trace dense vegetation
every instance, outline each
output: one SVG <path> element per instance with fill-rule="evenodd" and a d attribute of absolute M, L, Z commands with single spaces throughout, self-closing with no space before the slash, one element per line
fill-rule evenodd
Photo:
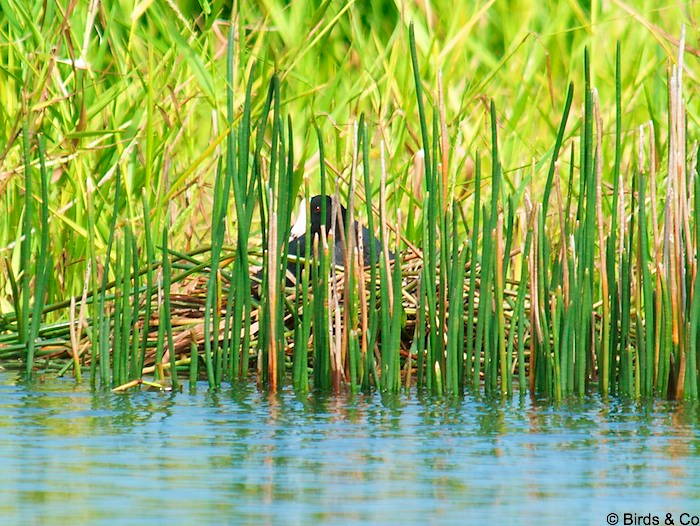
<path fill-rule="evenodd" d="M 698 6 L 583 2 L 483 2 L 460 10 L 448 2 L 263 2 L 224 10 L 221 2 L 23 2 L 0 0 L 0 190 L 4 220 L 0 224 L 0 361 L 27 374 L 70 374 L 121 389 L 146 383 L 178 386 L 176 369 L 217 386 L 257 371 L 257 380 L 273 390 L 289 380 L 297 389 L 396 389 L 413 384 L 437 393 L 460 394 L 465 388 L 503 394 L 528 390 L 554 398 L 600 390 L 628 396 L 697 397 L 700 299 L 697 269 L 700 229 L 695 213 L 700 191 L 697 156 L 698 102 L 696 88 L 698 73 Z M 319 193 L 334 194 L 399 257 L 364 269 L 349 255 L 342 270 L 331 267 L 326 238 L 311 246 L 296 287 L 285 287 L 287 235 L 298 198 Z M 344 237 L 351 256 L 356 241 L 348 228 Z"/>

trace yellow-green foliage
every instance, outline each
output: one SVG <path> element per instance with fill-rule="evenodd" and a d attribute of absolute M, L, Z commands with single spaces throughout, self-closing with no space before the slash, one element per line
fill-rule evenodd
<path fill-rule="evenodd" d="M 364 111 L 371 126 L 383 129 L 394 208 L 411 206 L 407 194 L 420 137 L 408 51 L 407 26 L 413 20 L 427 100 L 437 102 L 437 76 L 441 71 L 450 147 L 449 171 L 460 186 L 471 172 L 466 157 L 488 146 L 488 98 L 497 102 L 505 182 L 518 190 L 531 179 L 530 162 L 536 161 L 535 181 L 542 180 L 569 80 L 581 80 L 583 46 L 591 49 L 593 84 L 599 91 L 606 129 L 611 129 L 614 106 L 614 41 L 622 41 L 624 121 L 626 135 L 648 119 L 656 119 L 658 140 L 664 141 L 667 67 L 675 52 L 681 25 L 686 24 L 690 46 L 697 44 L 698 2 L 500 1 L 279 1 L 238 2 L 235 92 L 239 115 L 247 74 L 254 63 L 259 64 L 254 96 L 259 110 L 272 72 L 280 72 L 283 110 L 293 118 L 299 172 L 315 173 L 318 157 L 310 120 L 322 121 L 330 139 L 327 158 L 336 169 L 347 172 L 351 158 L 352 122 Z M 225 48 L 229 11 L 221 7 L 229 2 L 114 0 L 73 2 L 1 0 L 0 5 L 0 200 L 0 258 L 10 259 L 16 273 L 20 272 L 18 235 L 22 209 L 21 124 L 29 117 L 31 129 L 47 134 L 47 162 L 51 172 L 50 204 L 52 249 L 60 278 L 50 288 L 53 298 L 80 292 L 90 249 L 104 254 L 108 232 L 108 214 L 117 164 L 121 166 L 130 201 L 123 217 L 133 222 L 135 233 L 141 232 L 138 202 L 145 191 L 158 229 L 169 209 L 174 217 L 175 247 L 197 247 L 206 238 L 215 162 L 221 151 L 225 118 Z M 0 310 L 9 310 L 9 286 L 4 271 L 0 274 Z M 698 83 L 698 59 L 689 54 L 685 72 L 688 83 Z M 688 102 L 689 125 L 698 122 L 698 98 L 691 94 Z M 94 243 L 90 243 L 89 210 L 94 214 Z M 582 89 L 575 92 L 574 109 L 582 105 Z M 633 148 L 630 140 L 624 156 L 629 160 Z"/>

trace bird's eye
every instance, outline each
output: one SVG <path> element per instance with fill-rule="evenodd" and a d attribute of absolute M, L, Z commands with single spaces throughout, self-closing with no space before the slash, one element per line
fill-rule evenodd
<path fill-rule="evenodd" d="M 316 212 L 320 212 L 320 205 L 319 207 L 318 205 L 314 207 L 314 211 Z"/>

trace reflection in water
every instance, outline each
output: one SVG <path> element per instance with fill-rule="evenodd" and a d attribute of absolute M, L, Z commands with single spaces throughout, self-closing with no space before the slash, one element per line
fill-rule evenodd
<path fill-rule="evenodd" d="M 560 524 L 563 516 L 585 523 L 603 523 L 608 512 L 656 513 L 694 510 L 700 497 L 699 406 L 662 403 L 603 402 L 595 398 L 552 406 L 515 398 L 511 403 L 488 399 L 441 400 L 422 396 L 300 396 L 288 391 L 279 396 L 263 395 L 248 383 L 218 393 L 168 394 L 149 392 L 125 395 L 88 391 L 69 382 L 53 382 L 27 388 L 8 375 L 0 375 L 0 515 L 7 523 L 30 524 L 143 522 L 152 519 L 175 524 L 237 522 L 310 524 L 316 522 L 352 523 L 443 522 L 525 522 Z"/>

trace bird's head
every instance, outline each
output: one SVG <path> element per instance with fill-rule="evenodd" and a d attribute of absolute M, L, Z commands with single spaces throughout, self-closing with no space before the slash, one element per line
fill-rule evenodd
<path fill-rule="evenodd" d="M 310 225 L 310 231 L 312 235 L 320 234 L 322 226 L 325 226 L 325 231 L 328 232 L 332 224 L 333 213 L 339 210 L 341 219 L 336 218 L 336 230 L 340 229 L 346 218 L 346 209 L 332 197 L 325 195 L 317 195 L 312 197 L 309 203 Z M 295 222 L 291 230 L 291 235 L 290 239 L 295 239 L 305 234 L 306 230 L 307 216 L 307 212 L 306 201 L 303 199 Z"/>

